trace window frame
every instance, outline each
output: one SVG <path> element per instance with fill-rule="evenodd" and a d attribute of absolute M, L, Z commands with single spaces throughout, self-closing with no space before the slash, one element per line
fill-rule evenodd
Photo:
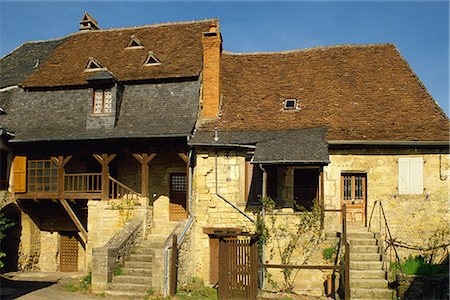
<path fill-rule="evenodd" d="M 342 172 L 341 175 L 341 201 L 344 202 L 352 202 L 352 203 L 361 201 L 366 203 L 367 199 L 367 173 L 363 172 Z M 363 179 L 361 185 L 361 190 L 362 196 L 357 198 L 356 195 L 356 176 L 361 176 Z M 345 177 L 350 175 L 351 185 L 350 198 L 346 198 L 346 192 L 345 194 L 346 188 L 345 189 L 346 184 L 346 180 Z"/>
<path fill-rule="evenodd" d="M 112 88 L 95 88 L 93 89 L 92 98 L 92 109 L 91 114 L 97 116 L 107 115 L 111 115 L 112 114 L 113 100 L 113 93 Z M 96 109 L 96 92 L 98 92 L 99 91 L 103 92 L 102 93 L 101 104 L 101 112 L 96 112 L 95 107 Z M 108 112 L 104 110 L 106 110 L 105 99 L 106 99 L 105 94 L 108 90 L 111 94 L 110 107 L 110 111 Z"/>

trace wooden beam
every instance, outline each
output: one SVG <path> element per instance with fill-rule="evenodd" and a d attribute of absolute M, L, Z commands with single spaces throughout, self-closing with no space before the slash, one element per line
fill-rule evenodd
<path fill-rule="evenodd" d="M 66 157 L 62 156 L 55 157 L 51 157 L 51 159 L 55 164 L 57 167 L 57 189 L 58 197 L 62 197 L 62 195 L 64 191 L 64 176 L 65 170 L 64 172 L 64 167 L 72 157 L 71 155 L 70 155 Z"/>
<path fill-rule="evenodd" d="M 187 164 L 188 164 L 188 155 L 187 155 L 184 153 L 177 153 L 180 158 Z"/>
<path fill-rule="evenodd" d="M 83 240 L 86 244 L 88 236 L 86 230 L 77 216 L 65 199 L 61 198 L 60 201 L 62 205 L 77 228 L 80 232 Z"/>
<path fill-rule="evenodd" d="M 102 168 L 102 176 L 102 200 L 108 200 L 109 198 L 109 164 L 116 156 L 116 154 L 110 154 L 112 155 L 105 154 L 101 154 L 101 155 L 97 154 L 93 154 L 93 157 L 101 164 Z"/>
<path fill-rule="evenodd" d="M 151 153 L 150 155 L 146 153 L 141 153 L 143 154 L 133 154 L 133 155 L 141 164 L 141 194 L 144 198 L 149 196 L 149 164 L 151 160 L 155 157 L 156 157 L 157 153 Z"/>

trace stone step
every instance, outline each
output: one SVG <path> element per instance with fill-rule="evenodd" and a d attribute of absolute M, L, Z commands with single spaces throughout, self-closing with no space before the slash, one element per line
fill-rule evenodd
<path fill-rule="evenodd" d="M 364 261 L 350 261 L 350 269 L 353 270 L 382 270 L 382 262 Z"/>
<path fill-rule="evenodd" d="M 151 276 L 144 276 L 126 275 L 117 275 L 119 276 L 114 276 L 112 282 L 115 283 L 122 283 L 141 284 L 147 284 L 151 285 L 152 280 Z"/>
<path fill-rule="evenodd" d="M 353 238 L 349 239 L 350 246 L 370 246 L 377 245 L 377 240 L 373 238 L 372 239 L 360 238 Z"/>
<path fill-rule="evenodd" d="M 381 259 L 381 255 L 378 253 L 364 253 L 350 252 L 350 257 L 351 261 L 380 261 Z"/>
<path fill-rule="evenodd" d="M 388 288 L 388 281 L 385 279 L 370 279 L 366 278 L 360 279 L 355 279 L 351 278 L 350 282 L 351 286 L 351 288 Z"/>
<path fill-rule="evenodd" d="M 350 279 L 385 279 L 386 277 L 386 272 L 382 270 L 350 270 Z"/>
<path fill-rule="evenodd" d="M 127 291 L 115 290 L 107 290 L 105 291 L 104 292 L 105 298 L 108 298 L 108 296 L 114 297 L 117 299 L 143 299 L 148 296 L 148 293 L 146 292 Z"/>
<path fill-rule="evenodd" d="M 128 268 L 142 268 L 151 269 L 152 267 L 152 262 L 143 262 L 129 261 L 125 261 L 125 267 Z"/>
<path fill-rule="evenodd" d="M 152 269 L 150 268 L 131 268 L 124 267 L 122 270 L 124 275 L 143 276 L 151 276 L 152 274 Z"/>
<path fill-rule="evenodd" d="M 375 234 L 371 232 L 347 232 L 347 237 L 348 239 L 357 238 L 374 238 L 375 236 Z"/>
<path fill-rule="evenodd" d="M 130 261 L 141 262 L 152 262 L 153 258 L 153 253 L 151 254 L 132 254 L 130 255 L 128 260 Z"/>
<path fill-rule="evenodd" d="M 350 254 L 353 253 L 378 253 L 379 249 L 379 247 L 375 245 L 350 245 Z"/>
<path fill-rule="evenodd" d="M 149 255 L 154 253 L 154 249 L 151 247 L 146 247 L 139 244 L 137 246 L 133 248 L 132 253 L 133 254 L 147 254 Z"/>
<path fill-rule="evenodd" d="M 108 285 L 108 290 L 128 291 L 143 292 L 145 293 L 151 286 L 151 284 L 141 284 L 123 283 L 112 283 Z"/>
<path fill-rule="evenodd" d="M 354 298 L 358 298 L 379 299 L 391 299 L 392 295 L 392 291 L 386 288 L 385 289 L 379 288 L 372 288 L 368 289 L 358 288 L 353 288 L 350 292 L 352 300 Z"/>

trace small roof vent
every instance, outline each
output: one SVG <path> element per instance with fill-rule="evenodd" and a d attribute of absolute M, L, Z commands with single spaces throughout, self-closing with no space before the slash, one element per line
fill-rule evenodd
<path fill-rule="evenodd" d="M 1 106 L 0 108 L 0 115 L 2 115 L 6 114 L 6 112 Z"/>
<path fill-rule="evenodd" d="M 142 49 L 144 46 L 141 42 L 135 35 L 131 35 L 130 38 L 129 42 L 126 49 Z"/>
<path fill-rule="evenodd" d="M 100 28 L 96 20 L 92 17 L 86 12 L 85 12 L 81 21 L 80 22 L 81 25 L 79 29 L 80 31 L 93 30 L 99 30 Z"/>
<path fill-rule="evenodd" d="M 150 66 L 157 65 L 161 64 L 161 63 L 157 57 L 155 56 L 153 52 L 149 51 L 148 55 L 144 63 L 145 66 Z"/>
<path fill-rule="evenodd" d="M 85 70 L 83 70 L 87 72 L 91 71 L 95 71 L 106 70 L 106 68 L 103 68 L 98 61 L 91 57 L 90 57 L 87 64 Z"/>
<path fill-rule="evenodd" d="M 299 110 L 298 103 L 297 99 L 293 98 L 291 98 L 283 101 L 283 109 L 286 110 Z"/>

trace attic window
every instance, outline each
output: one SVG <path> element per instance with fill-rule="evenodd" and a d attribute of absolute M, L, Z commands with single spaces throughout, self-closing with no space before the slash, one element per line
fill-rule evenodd
<path fill-rule="evenodd" d="M 85 70 L 83 70 L 87 72 L 94 71 L 105 70 L 99 63 L 99 62 L 94 59 L 95 58 L 90 57 L 87 64 Z"/>
<path fill-rule="evenodd" d="M 298 109 L 297 103 L 297 99 L 286 99 L 284 102 L 284 109 L 287 110 L 293 110 Z"/>
<path fill-rule="evenodd" d="M 129 42 L 126 49 L 141 49 L 143 48 L 143 44 L 140 41 L 135 35 L 131 35 L 130 38 Z"/>
<path fill-rule="evenodd" d="M 93 98 L 93 114 L 99 115 L 100 114 L 111 114 L 112 110 L 112 89 L 94 89 Z"/>
<path fill-rule="evenodd" d="M 153 52 L 150 51 L 144 63 L 145 66 L 149 66 L 162 64 L 160 62 L 153 53 Z"/>

